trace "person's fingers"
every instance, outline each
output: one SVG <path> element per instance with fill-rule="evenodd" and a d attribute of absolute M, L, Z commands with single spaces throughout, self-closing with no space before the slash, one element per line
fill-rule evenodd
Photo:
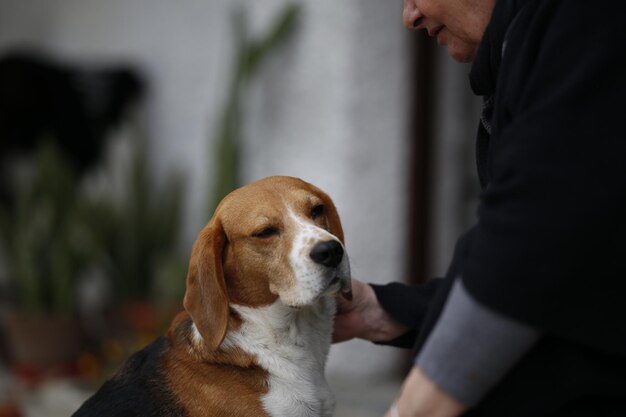
<path fill-rule="evenodd" d="M 359 307 L 363 305 L 363 300 L 364 292 L 361 285 L 368 285 L 352 278 L 353 297 L 351 301 L 341 296 L 336 298 L 337 306 L 337 312 L 335 316 L 334 326 L 332 338 L 333 343 L 337 343 L 349 340 L 355 337 L 362 331 L 363 321 Z"/>
<path fill-rule="evenodd" d="M 332 342 L 337 343 L 349 340 L 357 336 L 357 335 L 361 330 L 362 324 L 357 316 L 353 315 L 346 315 L 344 316 L 336 316 L 334 326 L 332 337 Z"/>

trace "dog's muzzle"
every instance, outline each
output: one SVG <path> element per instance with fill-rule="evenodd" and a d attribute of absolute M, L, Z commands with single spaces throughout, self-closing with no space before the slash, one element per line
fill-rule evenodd
<path fill-rule="evenodd" d="M 328 285 L 329 288 L 339 284 L 338 289 L 346 298 L 351 299 L 351 279 L 349 271 L 349 264 L 345 258 L 344 249 L 340 242 L 333 240 L 318 242 L 312 249 L 310 253 L 311 259 L 316 263 L 329 268 L 333 268 L 337 270 L 337 275 L 332 278 Z"/>
<path fill-rule="evenodd" d="M 329 240 L 317 243 L 312 249 L 310 253 L 311 259 L 316 263 L 332 268 L 336 268 L 341 262 L 344 255 L 342 244 L 335 240 Z"/>

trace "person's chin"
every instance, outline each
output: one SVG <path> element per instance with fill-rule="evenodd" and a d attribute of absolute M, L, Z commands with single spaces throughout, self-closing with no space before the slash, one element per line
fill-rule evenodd
<path fill-rule="evenodd" d="M 469 63 L 473 61 L 474 56 L 460 53 L 457 53 L 453 51 L 449 51 L 449 55 L 456 61 L 460 63 Z"/>
<path fill-rule="evenodd" d="M 455 61 L 462 63 L 468 63 L 473 61 L 476 53 L 476 47 L 463 42 L 456 42 L 452 41 L 447 45 L 448 53 Z"/>

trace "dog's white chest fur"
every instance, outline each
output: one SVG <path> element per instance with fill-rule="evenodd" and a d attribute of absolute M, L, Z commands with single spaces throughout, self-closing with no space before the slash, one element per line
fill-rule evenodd
<path fill-rule="evenodd" d="M 269 391 L 262 399 L 266 412 L 273 417 L 331 417 L 334 407 L 334 399 L 325 379 L 324 370 L 331 341 L 332 321 L 335 311 L 335 301 L 332 297 L 322 296 L 315 304 L 298 309 L 294 309 L 285 305 L 279 300 L 267 307 L 253 308 L 231 305 L 243 319 L 243 325 L 236 331 L 228 331 L 221 348 L 237 347 L 256 357 L 258 362 L 269 374 Z"/>

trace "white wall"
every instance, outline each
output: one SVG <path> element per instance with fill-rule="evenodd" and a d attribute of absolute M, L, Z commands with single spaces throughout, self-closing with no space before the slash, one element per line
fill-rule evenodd
<path fill-rule="evenodd" d="M 403 279 L 407 165 L 407 111 L 403 104 L 408 99 L 404 87 L 407 83 L 406 36 L 401 26 L 401 4 L 392 5 L 378 1 L 353 1 L 336 2 L 320 1 L 303 3 L 304 18 L 300 29 L 286 51 L 280 54 L 251 86 L 251 93 L 247 108 L 246 139 L 247 147 L 246 178 L 251 180 L 269 175 L 284 174 L 299 176 L 325 189 L 334 199 L 342 216 L 354 276 L 369 281 L 384 282 Z M 333 347 L 329 368 L 330 372 L 347 372 L 362 375 L 390 374 L 395 368 L 399 354 L 394 348 L 383 348 L 363 341 L 353 341 Z M 251 14 L 267 14 L 267 2 L 251 2 Z"/>
<path fill-rule="evenodd" d="M 295 37 L 272 59 L 250 86 L 246 104 L 244 166 L 245 180 L 253 180 L 267 175 L 284 174 L 302 177 L 331 193 L 341 213 L 355 277 L 370 281 L 403 280 L 405 197 L 407 170 L 407 108 L 407 36 L 401 26 L 401 3 L 376 0 L 302 1 L 303 17 Z M 152 160 L 158 177 L 172 167 L 188 168 L 189 179 L 185 231 L 187 247 L 208 217 L 205 211 L 209 189 L 211 136 L 226 93 L 232 61 L 231 10 L 236 3 L 231 0 L 186 0 L 177 2 L 148 0 L 0 0 L 0 52 L 17 45 L 32 45 L 66 58 L 92 62 L 127 61 L 138 64 L 146 73 L 152 89 L 147 111 L 153 145 Z M 329 373 L 346 373 L 357 376 L 389 376 L 399 361 L 398 351 L 355 340 L 332 348 Z M 247 10 L 253 32 L 263 30 L 284 0 L 247 0 L 239 2 Z"/>

